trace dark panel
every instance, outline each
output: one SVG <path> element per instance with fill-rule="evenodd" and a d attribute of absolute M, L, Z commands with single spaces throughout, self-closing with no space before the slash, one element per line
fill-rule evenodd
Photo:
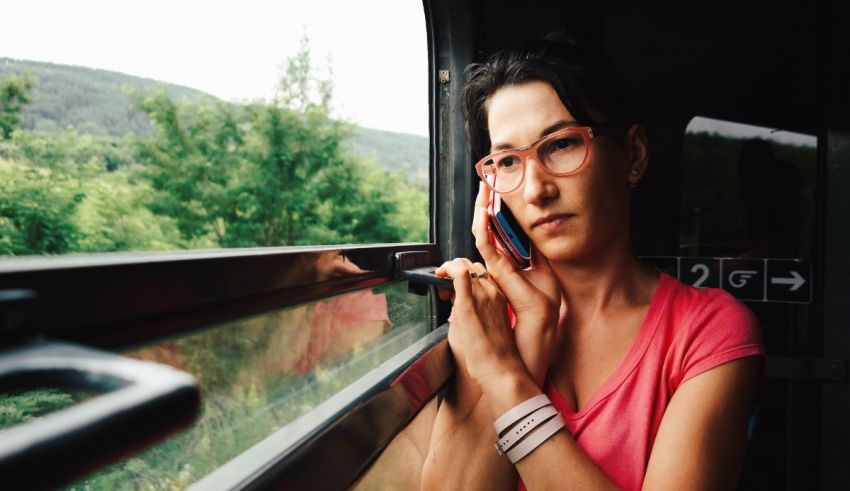
<path fill-rule="evenodd" d="M 847 62 L 847 54 L 850 50 L 850 34 L 847 29 L 847 22 L 850 17 L 850 6 L 845 2 L 824 2 L 822 22 L 827 27 L 821 31 L 825 42 L 822 52 L 824 84 L 820 91 L 822 117 L 825 123 L 825 139 L 823 177 L 823 245 L 822 252 L 823 280 L 822 285 L 823 311 L 820 318 L 823 329 L 823 357 L 850 360 L 850 303 L 846 300 L 850 287 L 850 229 L 847 221 L 850 216 L 850 127 L 847 117 L 850 106 L 850 66 Z M 822 489 L 847 489 L 850 485 L 850 468 L 847 464 L 850 447 L 850 383 L 824 383 L 823 389 Z"/>
<path fill-rule="evenodd" d="M 432 214 L 435 222 L 437 242 L 447 258 L 462 257 L 471 257 L 473 253 L 471 237 L 472 209 L 478 179 L 474 172 L 464 125 L 464 120 L 459 101 L 465 67 L 472 61 L 474 44 L 478 26 L 466 1 L 448 2 L 424 1 L 430 30 L 429 36 L 432 41 L 430 48 L 432 95 L 432 140 L 435 157 L 432 181 L 436 186 L 431 200 L 436 212 Z"/>
<path fill-rule="evenodd" d="M 442 258 L 435 245 L 395 244 L 397 245 L 250 249 L 196 252 L 111 254 L 17 259 L 0 263 L 0 290 L 32 290 L 38 294 L 37 311 L 41 313 L 40 324 L 30 326 L 29 338 L 39 335 L 101 346 L 120 347 L 180 332 L 393 281 L 393 253 L 418 250 L 427 252 L 436 265 Z M 11 338 L 0 336 L 0 344 L 9 343 Z"/>
<path fill-rule="evenodd" d="M 850 186 L 850 132 L 839 130 L 830 130 L 827 135 L 826 162 L 826 209 L 823 264 L 823 357 L 850 360 L 850 304 L 847 300 L 850 284 L 850 230 L 847 225 L 847 218 L 850 214 L 850 200 L 847 191 Z M 823 388 L 823 451 L 822 472 L 824 489 L 846 489 L 850 481 L 850 467 L 846 464 L 850 451 L 850 383 L 824 383 Z"/>

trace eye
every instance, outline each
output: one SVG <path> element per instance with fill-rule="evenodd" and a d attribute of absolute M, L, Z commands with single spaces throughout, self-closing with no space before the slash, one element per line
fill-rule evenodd
<path fill-rule="evenodd" d="M 571 152 L 583 146 L 584 142 L 580 135 L 568 135 L 551 140 L 541 147 L 541 155 L 550 155 L 567 152 Z"/>
<path fill-rule="evenodd" d="M 519 160 L 517 156 L 510 155 L 500 158 L 497 164 L 499 168 L 510 169 L 515 166 L 519 164 Z"/>
<path fill-rule="evenodd" d="M 565 149 L 573 145 L 574 142 L 573 142 L 566 138 L 562 138 L 555 140 L 552 145 L 554 149 Z"/>

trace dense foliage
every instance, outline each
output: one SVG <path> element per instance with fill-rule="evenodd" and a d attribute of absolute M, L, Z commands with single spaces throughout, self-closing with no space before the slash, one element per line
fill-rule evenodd
<path fill-rule="evenodd" d="M 20 129 L 42 133 L 58 133 L 71 128 L 84 135 L 121 137 L 128 134 L 151 135 L 155 129 L 147 114 L 131 101 L 131 93 L 148 93 L 158 90 L 164 91 L 175 101 L 218 101 L 213 96 L 189 88 L 104 70 L 39 62 L 0 58 L 0 81 L 26 72 L 38 81 L 21 113 Z M 359 127 L 354 127 L 346 139 L 346 153 L 374 160 L 379 168 L 402 174 L 408 182 L 423 190 L 428 190 L 428 139 L 420 136 Z"/>
<path fill-rule="evenodd" d="M 300 53 L 287 64 L 275 99 L 232 105 L 207 96 L 179 97 L 163 88 L 139 87 L 125 91 L 126 112 L 143 115 L 147 130 L 124 134 L 92 130 L 93 112 L 78 119 L 29 127 L 20 116 L 40 82 L 39 73 L 7 77 L 0 108 L 8 108 L 8 137 L 0 141 L 0 256 L 40 254 L 343 243 L 427 241 L 428 219 L 427 184 L 410 185 L 409 176 L 380 168 L 368 150 L 355 150 L 351 142 L 357 128 L 330 117 L 331 81 L 315 77 L 306 41 Z M 228 325 L 133 352 L 131 356 L 169 364 L 194 374 L 201 384 L 205 406 L 194 426 L 144 453 L 85 478 L 72 489 L 183 489 L 391 357 L 427 331 L 428 303 L 424 298 L 411 299 L 401 284 L 378 292 L 307 305 Z M 23 423 L 75 402 L 76 397 L 50 388 L 0 397 L 0 427 Z M 340 334 L 333 306 L 364 302 L 364 297 L 383 306 L 385 318 L 353 324 Z M 99 86 L 114 93 L 114 81 L 107 79 Z M 69 92 L 72 99 L 90 89 Z M 416 160 L 408 150 L 404 162 Z"/>
<path fill-rule="evenodd" d="M 2 86 L 12 88 L 0 93 L 0 109 L 8 107 L 8 137 L 0 148 L 0 255 L 52 254 L 138 250 L 420 241 L 428 240 L 427 190 L 410 184 L 406 176 L 376 167 L 374 159 L 355 155 L 348 141 L 355 127 L 330 117 L 331 82 L 314 77 L 307 45 L 289 63 L 273 101 L 232 104 L 205 97 L 176 100 L 167 90 L 128 91 L 132 107 L 146 116 L 154 130 L 146 135 L 109 136 L 82 133 L 73 128 L 58 132 L 20 130 L 20 111 L 34 85 L 30 75 L 10 77 Z"/>

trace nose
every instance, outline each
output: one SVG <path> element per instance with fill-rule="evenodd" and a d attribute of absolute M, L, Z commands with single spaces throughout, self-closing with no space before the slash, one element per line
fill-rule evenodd
<path fill-rule="evenodd" d="M 552 199 L 557 193 L 557 188 L 551 180 L 552 176 L 542 169 L 542 165 L 533 157 L 529 157 L 525 163 L 525 175 L 523 187 L 523 196 L 526 203 L 539 206 Z"/>

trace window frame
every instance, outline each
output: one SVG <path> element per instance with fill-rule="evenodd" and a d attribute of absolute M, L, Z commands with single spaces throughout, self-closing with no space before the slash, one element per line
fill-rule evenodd
<path fill-rule="evenodd" d="M 457 165 L 470 160 L 461 111 L 457 110 L 463 70 L 472 59 L 471 2 L 435 2 L 423 0 L 428 45 L 430 126 L 429 243 L 414 244 L 381 244 L 102 254 L 49 257 L 31 257 L 0 261 L 0 290 L 28 290 L 37 294 L 33 301 L 3 307 L 28 319 L 0 338 L 0 348 L 16 348 L 37 339 L 66 341 L 112 350 L 123 349 L 295 305 L 396 282 L 393 257 L 396 252 L 419 251 L 426 253 L 432 264 L 439 264 L 444 257 L 471 256 L 474 248 L 469 234 L 476 181 L 471 165 Z M 289 474 L 340 444 L 341 428 L 392 416 L 387 424 L 350 458 L 340 478 L 351 483 L 451 377 L 453 371 L 446 339 L 449 305 L 433 296 L 432 332 L 315 408 L 198 482 L 206 486 L 218 481 L 217 489 L 271 487 Z M 293 276 L 292 263 L 327 253 L 342 254 L 366 272 L 354 276 L 318 281 Z M 401 389 L 406 376 L 420 376 L 427 371 L 427 394 L 411 395 Z M 327 469 L 308 466 L 305 482 L 322 488 Z M 408 401 L 407 410 L 393 413 L 385 402 L 388 398 Z M 253 465 L 246 469 L 244 461 L 249 458 Z"/>

